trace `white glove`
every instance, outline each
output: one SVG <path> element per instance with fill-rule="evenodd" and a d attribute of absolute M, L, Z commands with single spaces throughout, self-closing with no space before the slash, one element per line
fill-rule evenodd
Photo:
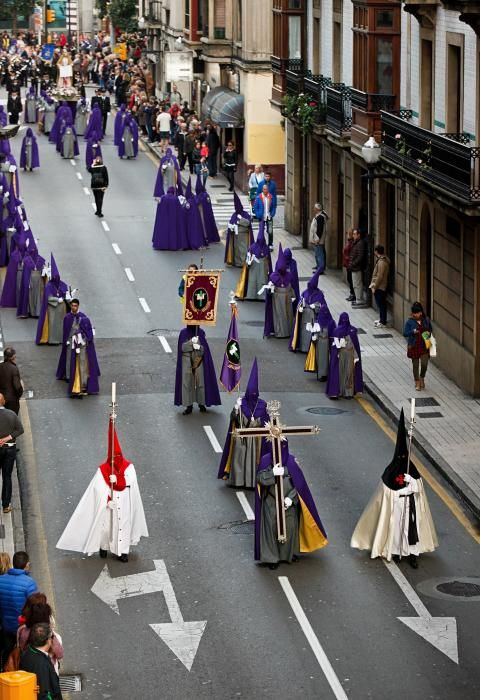
<path fill-rule="evenodd" d="M 58 298 L 58 303 L 61 303 L 65 300 L 61 297 Z"/>
<path fill-rule="evenodd" d="M 314 304 L 311 304 L 309 305 L 311 309 L 315 310 L 316 306 L 316 304 L 312 303 Z"/>
<path fill-rule="evenodd" d="M 283 476 L 284 474 L 284 467 L 280 465 L 274 465 L 273 468 L 273 475 L 276 476 Z"/>
<path fill-rule="evenodd" d="M 288 498 L 290 497 L 285 497 L 284 502 L 285 508 L 288 509 L 293 503 L 292 499 Z"/>
<path fill-rule="evenodd" d="M 115 474 L 111 474 L 109 478 L 110 483 L 113 484 L 117 483 L 117 478 Z"/>
<path fill-rule="evenodd" d="M 298 308 L 297 306 L 297 310 L 299 313 L 303 313 L 304 308 L 302 304 L 299 304 Z"/>
<path fill-rule="evenodd" d="M 197 345 L 199 340 L 197 336 L 193 336 L 195 337 L 192 337 L 192 344 L 196 345 L 196 343 Z"/>
<path fill-rule="evenodd" d="M 410 474 L 404 474 L 404 480 L 407 484 L 408 483 L 412 481 L 412 478 Z"/>
<path fill-rule="evenodd" d="M 236 401 L 235 406 L 238 409 L 240 409 L 242 402 L 242 398 L 239 397 Z"/>
<path fill-rule="evenodd" d="M 358 363 L 359 362 L 359 358 L 355 358 L 354 360 L 354 364 Z"/>

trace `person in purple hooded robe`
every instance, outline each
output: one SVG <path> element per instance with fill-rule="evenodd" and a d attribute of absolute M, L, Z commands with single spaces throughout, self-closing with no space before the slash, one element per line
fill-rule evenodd
<path fill-rule="evenodd" d="M 184 209 L 186 224 L 186 232 L 189 248 L 194 250 L 209 246 L 205 238 L 200 215 L 199 209 L 191 188 L 191 178 L 189 178 L 185 191 L 184 201 L 182 205 Z M 180 196 L 180 201 L 183 199 Z"/>
<path fill-rule="evenodd" d="M 71 297 L 67 284 L 61 280 L 56 262 L 52 252 L 51 256 L 50 279 L 45 286 L 38 320 L 36 337 L 35 341 L 37 345 L 43 344 L 56 345 L 61 344 L 63 337 L 63 320 L 67 311 L 67 302 Z"/>
<path fill-rule="evenodd" d="M 311 335 L 311 331 L 306 328 L 313 324 L 320 305 L 325 303 L 324 293 L 318 287 L 320 269 L 317 269 L 310 279 L 305 290 L 301 293 L 295 315 L 295 320 L 291 340 L 289 345 L 289 349 L 294 352 L 308 353 L 310 347 Z"/>
<path fill-rule="evenodd" d="M 318 381 L 326 381 L 328 377 L 330 362 L 330 348 L 332 341 L 335 328 L 335 323 L 326 302 L 324 298 L 319 303 L 315 315 L 314 321 L 306 324 L 305 331 L 311 333 L 311 340 L 304 367 L 304 371 L 315 373 Z"/>
<path fill-rule="evenodd" d="M 88 114 L 89 109 L 85 98 L 83 96 L 78 103 L 77 108 L 75 115 L 74 125 L 77 136 L 83 136 L 85 132 L 87 126 Z"/>
<path fill-rule="evenodd" d="M 271 443 L 267 443 L 268 451 L 261 459 L 257 472 L 257 481 L 258 487 L 255 491 L 255 560 L 268 564 L 270 569 L 277 569 L 280 563 L 297 561 L 301 553 L 309 553 L 325 547 L 328 543 L 326 532 L 320 518 L 314 501 L 303 473 L 295 457 L 289 453 L 288 440 L 281 442 L 281 465 L 274 465 Z M 280 543 L 277 538 L 276 495 L 276 478 L 281 478 L 283 483 L 286 530 L 286 542 Z"/>
<path fill-rule="evenodd" d="M 98 105 L 99 104 L 95 104 L 90 114 L 89 120 L 84 134 L 84 139 L 88 140 L 94 132 L 99 136 L 100 140 L 103 139 L 103 120 L 102 113 Z"/>
<path fill-rule="evenodd" d="M 114 126 L 114 145 L 118 147 L 120 144 L 121 139 L 121 135 L 123 131 L 123 124 L 126 117 L 127 116 L 126 105 L 122 104 L 115 117 Z"/>
<path fill-rule="evenodd" d="M 196 193 L 195 200 L 200 214 L 204 235 L 205 238 L 208 244 L 221 242 L 214 216 L 211 200 L 203 184 L 200 176 L 198 174 L 195 189 Z"/>
<path fill-rule="evenodd" d="M 188 250 L 190 247 L 187 236 L 186 219 L 185 209 L 176 195 L 173 187 L 171 187 L 166 194 L 162 196 L 157 206 L 157 209 L 152 240 L 152 245 L 155 250 Z"/>
<path fill-rule="evenodd" d="M 264 232 L 264 222 L 260 222 L 259 229 L 256 240 L 247 250 L 246 257 L 238 283 L 235 292 L 236 297 L 243 300 L 265 301 L 265 291 L 272 269 L 271 256 L 270 251 L 265 239 Z"/>
<path fill-rule="evenodd" d="M 267 292 L 265 312 L 264 337 L 273 336 L 277 338 L 290 338 L 294 324 L 293 311 L 294 294 L 292 286 L 291 274 L 287 271 L 287 263 L 280 243 L 278 256 L 274 272 L 270 275 L 267 287 Z"/>
<path fill-rule="evenodd" d="M 297 307 L 300 297 L 299 279 L 297 263 L 293 256 L 292 252 L 290 248 L 285 248 L 283 252 L 287 263 L 287 269 L 289 273 L 290 271 L 292 282 L 292 286 L 295 296 L 295 301 L 293 304 L 293 311 L 295 315 Z"/>
<path fill-rule="evenodd" d="M 29 240 L 29 242 L 26 253 L 23 259 L 23 270 L 18 297 L 17 312 L 17 317 L 22 318 L 27 318 L 29 317 L 38 318 L 40 313 L 42 302 L 44 286 L 44 274 L 45 260 L 39 253 L 33 235 Z"/>
<path fill-rule="evenodd" d="M 0 127 L 6 127 L 8 122 L 8 116 L 3 105 L 0 105 Z"/>
<path fill-rule="evenodd" d="M 60 128 L 66 120 L 71 119 L 71 111 L 67 104 L 62 103 L 56 112 L 55 119 L 52 126 L 50 130 L 48 139 L 50 143 L 54 143 L 57 144 Z"/>
<path fill-rule="evenodd" d="M 33 87 L 31 87 L 27 93 L 25 97 L 24 112 L 24 122 L 29 124 L 33 124 L 37 122 L 38 118 L 37 98 Z"/>
<path fill-rule="evenodd" d="M 19 295 L 23 271 L 23 261 L 29 241 L 25 231 L 21 231 L 18 236 L 15 247 L 11 252 L 4 281 L 0 302 L 0 306 L 5 307 L 16 308 L 18 304 Z"/>
<path fill-rule="evenodd" d="M 85 155 L 86 170 L 90 170 L 95 159 L 98 156 L 103 160 L 102 152 L 101 147 L 100 140 L 96 132 L 93 132 L 89 139 L 87 141 Z"/>
<path fill-rule="evenodd" d="M 254 242 L 251 215 L 244 209 L 241 201 L 236 192 L 234 192 L 234 212 L 231 217 L 227 229 L 225 254 L 224 261 L 227 265 L 231 265 L 237 267 L 243 267 L 245 262 L 248 249 Z"/>
<path fill-rule="evenodd" d="M 99 379 L 100 373 L 94 343 L 94 331 L 89 318 L 83 313 L 79 311 L 79 299 L 72 299 L 70 306 L 70 312 L 65 315 L 63 322 L 63 329 L 62 348 L 56 374 L 57 379 L 67 381 L 70 396 L 80 398 L 88 394 L 99 394 Z"/>
<path fill-rule="evenodd" d="M 79 155 L 79 150 L 78 139 L 71 118 L 70 119 L 61 130 L 59 136 L 59 144 L 60 148 L 58 149 L 64 159 L 72 159 Z"/>
<path fill-rule="evenodd" d="M 130 113 L 127 114 L 123 122 L 122 130 L 120 136 L 120 141 L 118 145 L 118 154 L 120 158 L 132 159 L 137 157 L 138 153 L 138 128 L 137 124 Z"/>
<path fill-rule="evenodd" d="M 177 158 L 175 157 L 171 148 L 167 148 L 164 156 L 161 158 L 155 183 L 153 196 L 156 198 L 162 197 L 170 188 L 174 188 L 174 193 L 178 195 L 182 195 L 183 191 L 180 167 Z"/>
<path fill-rule="evenodd" d="M 184 406 L 183 415 L 188 415 L 192 413 L 194 403 L 198 404 L 200 412 L 206 412 L 208 406 L 221 405 L 220 397 L 214 365 L 206 337 L 205 332 L 197 326 L 187 326 L 180 332 L 178 342 L 174 402 L 175 406 Z"/>
<path fill-rule="evenodd" d="M 20 154 L 20 168 L 22 168 L 31 172 L 35 168 L 40 167 L 38 146 L 36 138 L 30 126 L 27 130 L 22 142 Z"/>
<path fill-rule="evenodd" d="M 0 154 L 5 156 L 8 157 L 11 155 L 11 151 L 10 140 L 8 139 L 0 139 Z"/>
<path fill-rule="evenodd" d="M 49 135 L 53 126 L 55 122 L 55 102 L 50 96 L 46 96 L 43 105 L 41 109 L 42 114 L 41 119 L 43 126 L 43 130 L 46 135 Z"/>
<path fill-rule="evenodd" d="M 351 325 L 348 314 L 343 312 L 334 331 L 330 349 L 330 364 L 326 392 L 329 398 L 352 398 L 363 391 L 363 379 L 360 346 L 356 328 Z"/>
<path fill-rule="evenodd" d="M 228 430 L 218 472 L 218 478 L 226 481 L 229 486 L 251 488 L 256 488 L 256 472 L 262 456 L 267 450 L 265 438 L 234 438 L 235 428 L 245 428 L 264 427 L 269 420 L 266 402 L 259 397 L 257 360 L 255 357 L 252 367 L 246 390 L 243 398 L 238 398 L 232 411 Z"/>
<path fill-rule="evenodd" d="M 0 153 L 0 173 L 4 174 L 6 178 L 8 186 L 10 189 L 10 195 L 18 199 L 20 191 L 19 185 L 18 170 L 16 160 L 12 153 L 6 154 Z"/>

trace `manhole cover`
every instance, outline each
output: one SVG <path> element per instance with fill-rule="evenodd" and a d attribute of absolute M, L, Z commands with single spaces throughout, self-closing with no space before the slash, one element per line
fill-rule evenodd
<path fill-rule="evenodd" d="M 263 327 L 264 325 L 264 321 L 242 321 L 243 324 L 246 325 L 254 327 Z"/>
<path fill-rule="evenodd" d="M 324 407 L 319 406 L 317 407 L 311 407 L 306 409 L 307 412 L 316 415 L 337 415 L 341 414 L 346 413 L 346 411 L 338 408 Z"/>
<path fill-rule="evenodd" d="M 154 329 L 147 332 L 147 335 L 150 335 L 155 336 L 161 334 L 169 333 L 174 332 L 170 329 L 167 329 L 161 328 L 159 329 Z"/>
<path fill-rule="evenodd" d="M 70 675 L 60 675 L 59 680 L 60 687 L 61 691 L 66 692 L 82 692 L 82 680 L 80 674 L 72 674 Z"/>
<path fill-rule="evenodd" d="M 224 530 L 230 532 L 234 534 L 243 535 L 249 535 L 253 534 L 255 526 L 254 521 L 235 521 L 218 526 L 218 530 Z"/>
<path fill-rule="evenodd" d="M 416 406 L 419 407 L 438 406 L 440 405 L 435 398 L 427 397 L 425 398 L 416 398 Z"/>
<path fill-rule="evenodd" d="M 432 412 L 417 413 L 417 417 L 422 418 L 439 418 L 444 416 L 441 412 L 432 411 Z"/>
<path fill-rule="evenodd" d="M 458 597 L 470 598 L 478 596 L 480 597 L 480 584 L 457 580 L 441 583 L 436 587 L 439 592 Z"/>

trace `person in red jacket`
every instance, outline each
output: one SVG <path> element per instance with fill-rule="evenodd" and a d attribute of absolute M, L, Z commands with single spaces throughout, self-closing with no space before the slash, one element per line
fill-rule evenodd
<path fill-rule="evenodd" d="M 350 293 L 348 297 L 345 297 L 347 301 L 355 301 L 355 294 L 353 286 L 352 275 L 351 271 L 349 269 L 350 257 L 350 253 L 353 243 L 353 229 L 348 229 L 346 236 L 347 236 L 346 243 L 343 249 L 343 257 L 342 266 L 346 269 L 347 275 L 347 282 L 349 286 Z"/>

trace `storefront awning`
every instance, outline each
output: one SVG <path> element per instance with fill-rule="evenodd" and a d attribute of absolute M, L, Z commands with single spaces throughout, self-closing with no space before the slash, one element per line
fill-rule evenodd
<path fill-rule="evenodd" d="M 222 128 L 230 128 L 243 127 L 244 123 L 244 99 L 242 95 L 226 87 L 218 87 L 209 91 L 202 102 L 201 115 L 203 120 L 209 119 Z"/>

